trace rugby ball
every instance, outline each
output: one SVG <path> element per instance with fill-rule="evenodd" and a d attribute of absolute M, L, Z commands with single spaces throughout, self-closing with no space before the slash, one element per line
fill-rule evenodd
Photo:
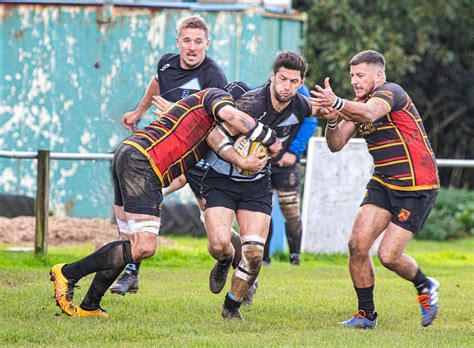
<path fill-rule="evenodd" d="M 234 148 L 241 156 L 246 157 L 256 154 L 261 153 L 268 154 L 268 150 L 266 146 L 264 146 L 261 142 L 257 140 L 253 141 L 241 134 L 237 139 L 234 144 Z M 256 172 L 240 169 L 242 168 L 235 167 L 238 173 L 245 176 L 256 174 Z"/>

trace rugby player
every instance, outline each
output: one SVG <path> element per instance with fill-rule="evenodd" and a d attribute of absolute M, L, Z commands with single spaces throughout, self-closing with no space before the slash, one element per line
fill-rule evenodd
<path fill-rule="evenodd" d="M 289 260 L 291 265 L 300 265 L 301 242 L 303 233 L 300 209 L 300 195 L 301 171 L 300 156 L 305 150 L 309 140 L 314 133 L 318 123 L 316 118 L 305 118 L 303 122 L 296 128 L 292 129 L 289 141 L 285 142 L 285 146 L 282 150 L 276 157 L 271 159 L 271 185 L 273 190 L 277 193 L 280 209 L 285 220 L 285 233 L 288 244 L 290 257 Z M 262 265 L 270 265 L 271 261 L 270 254 L 270 244 L 272 236 L 272 224 L 271 222 L 268 236 L 265 247 Z M 310 97 L 309 89 L 304 85 L 297 91 L 304 96 Z"/>
<path fill-rule="evenodd" d="M 155 76 L 151 79 L 144 95 L 135 110 L 125 113 L 122 117 L 122 124 L 128 129 L 135 129 L 137 123 L 153 104 L 158 107 L 154 112 L 158 116 L 161 111 L 177 101 L 203 89 L 213 87 L 224 89 L 227 84 L 227 80 L 222 69 L 216 62 L 205 54 L 210 45 L 209 28 L 203 17 L 194 15 L 183 19 L 179 24 L 176 42 L 180 54 L 164 54 L 158 62 Z M 140 262 L 127 265 L 126 270 L 110 288 L 111 292 L 123 295 L 129 292 L 134 294 L 138 289 L 138 274 Z M 200 182 L 206 169 L 205 161 L 201 161 L 187 171 L 185 175 L 201 209 L 205 206 L 200 193 Z M 161 107 L 157 106 L 161 101 Z"/>
<path fill-rule="evenodd" d="M 52 267 L 50 274 L 54 285 L 56 302 L 63 312 L 71 316 L 84 317 L 108 317 L 107 313 L 100 307 L 100 301 L 109 287 L 120 274 L 128 263 L 136 262 L 154 255 L 156 249 L 160 223 L 160 207 L 162 200 L 162 188 L 166 187 L 177 177 L 197 163 L 208 149 L 205 139 L 218 155 L 243 168 L 254 170 L 261 169 L 267 161 L 267 155 L 250 156 L 246 158 L 241 157 L 220 133 L 213 128 L 217 121 L 224 122 L 237 131 L 254 135 L 263 140 L 271 153 L 278 152 L 282 145 L 271 130 L 245 113 L 234 108 L 233 98 L 226 92 L 216 88 L 210 88 L 191 95 L 176 103 L 145 128 L 137 131 L 119 145 L 115 152 L 112 164 L 112 173 L 114 185 L 114 209 L 119 231 L 120 240 L 109 243 L 83 259 L 70 264 L 58 264 Z M 79 280 L 90 273 L 97 273 L 81 305 L 74 307 L 73 303 L 74 287 Z"/>
<path fill-rule="evenodd" d="M 205 223 L 208 236 L 208 248 L 210 253 L 217 261 L 210 274 L 210 290 L 214 293 L 220 293 L 225 285 L 229 269 L 235 254 L 228 231 L 235 215 L 239 224 L 242 243 L 242 258 L 233 275 L 231 288 L 225 297 L 221 314 L 225 318 L 243 319 L 239 311 L 243 297 L 256 279 L 260 270 L 265 242 L 268 234 L 272 205 L 272 197 L 269 165 L 252 175 L 243 176 L 225 159 L 217 157 L 208 160 L 210 167 L 203 178 L 202 191 L 206 206 L 205 211 Z M 236 106 L 276 132 L 284 147 L 289 142 L 293 130 L 302 122 L 304 118 L 316 113 L 316 108 L 312 108 L 307 99 L 296 93 L 304 82 L 307 66 L 305 59 L 295 52 L 281 52 L 274 62 L 270 82 L 261 88 L 247 92 L 236 102 Z M 219 128 L 232 138 L 232 130 Z M 252 134 L 251 139 L 256 138 Z"/>
<path fill-rule="evenodd" d="M 439 185 L 436 162 L 420 116 L 413 102 L 403 88 L 394 83 L 386 81 L 384 57 L 379 52 L 369 50 L 358 53 L 350 60 L 350 71 L 351 81 L 356 97 L 355 101 L 345 100 L 335 95 L 330 86 L 329 78 L 325 78 L 324 87 L 316 86 L 316 91 L 312 91 L 314 106 L 329 108 L 321 112 L 327 120 L 326 141 L 332 152 L 340 151 L 353 135 L 357 132 L 365 138 L 369 151 L 374 161 L 374 173 L 367 186 L 367 191 L 360 207 L 354 223 L 349 243 L 349 269 L 358 299 L 358 310 L 352 318 L 339 324 L 347 327 L 362 328 L 374 328 L 377 324 L 373 295 L 374 285 L 374 269 L 369 250 L 378 236 L 385 231 L 378 252 L 378 257 L 383 265 L 403 278 L 412 282 L 418 291 L 417 300 L 421 307 L 422 326 L 429 326 L 437 315 L 439 283 L 436 279 L 426 277 L 414 259 L 403 253 L 407 244 L 421 228 L 433 207 Z"/>

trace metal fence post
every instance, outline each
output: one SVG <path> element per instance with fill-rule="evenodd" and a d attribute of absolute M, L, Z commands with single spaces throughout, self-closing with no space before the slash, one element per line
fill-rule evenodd
<path fill-rule="evenodd" d="M 49 201 L 49 186 L 50 164 L 50 151 L 44 150 L 38 150 L 37 163 L 37 187 L 35 207 L 35 216 L 36 220 L 35 229 L 35 255 L 46 254 L 47 252 L 48 236 L 48 223 Z"/>

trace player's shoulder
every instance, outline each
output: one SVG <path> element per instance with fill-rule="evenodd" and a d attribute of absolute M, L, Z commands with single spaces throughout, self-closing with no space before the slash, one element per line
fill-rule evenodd
<path fill-rule="evenodd" d="M 266 101 L 267 95 L 265 86 L 258 88 L 248 91 L 241 96 L 237 102 L 237 103 L 244 104 L 262 104 L 266 103 Z"/>
<path fill-rule="evenodd" d="M 174 61 L 179 60 L 179 54 L 173 53 L 165 53 L 160 57 L 159 64 L 164 64 L 169 63 Z"/>
<path fill-rule="evenodd" d="M 405 94 L 405 90 L 399 85 L 395 83 L 391 82 L 386 82 L 378 86 L 374 89 L 373 94 L 379 94 L 385 92 L 389 92 L 394 96 L 400 95 L 404 95 Z"/>
<path fill-rule="evenodd" d="M 294 106 L 296 109 L 304 114 L 305 117 L 309 113 L 311 113 L 311 106 L 307 97 L 304 96 L 299 93 L 297 93 L 293 98 Z"/>
<path fill-rule="evenodd" d="M 218 71 L 223 74 L 223 70 L 219 64 L 211 58 L 207 56 L 206 56 L 201 66 L 202 66 L 203 69 L 207 71 Z"/>

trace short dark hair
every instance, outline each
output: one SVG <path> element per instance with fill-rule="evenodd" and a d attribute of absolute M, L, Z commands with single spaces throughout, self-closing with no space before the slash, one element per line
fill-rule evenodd
<path fill-rule="evenodd" d="M 300 71 L 301 78 L 304 79 L 306 75 L 308 66 L 306 61 L 304 57 L 295 52 L 290 51 L 286 51 L 278 54 L 273 64 L 273 73 L 277 73 L 281 67 L 291 70 L 296 70 Z"/>
<path fill-rule="evenodd" d="M 352 58 L 350 62 L 350 65 L 358 65 L 363 63 L 370 64 L 375 64 L 381 66 L 383 69 L 385 66 L 385 60 L 382 54 L 376 51 L 372 50 L 367 50 L 361 52 L 357 54 L 353 57 Z"/>
<path fill-rule="evenodd" d="M 204 19 L 200 16 L 198 15 L 195 15 L 187 17 L 180 21 L 178 29 L 178 36 L 180 35 L 182 30 L 184 29 L 191 28 L 202 29 L 205 33 L 206 38 L 209 38 L 209 29 L 208 25 Z"/>

